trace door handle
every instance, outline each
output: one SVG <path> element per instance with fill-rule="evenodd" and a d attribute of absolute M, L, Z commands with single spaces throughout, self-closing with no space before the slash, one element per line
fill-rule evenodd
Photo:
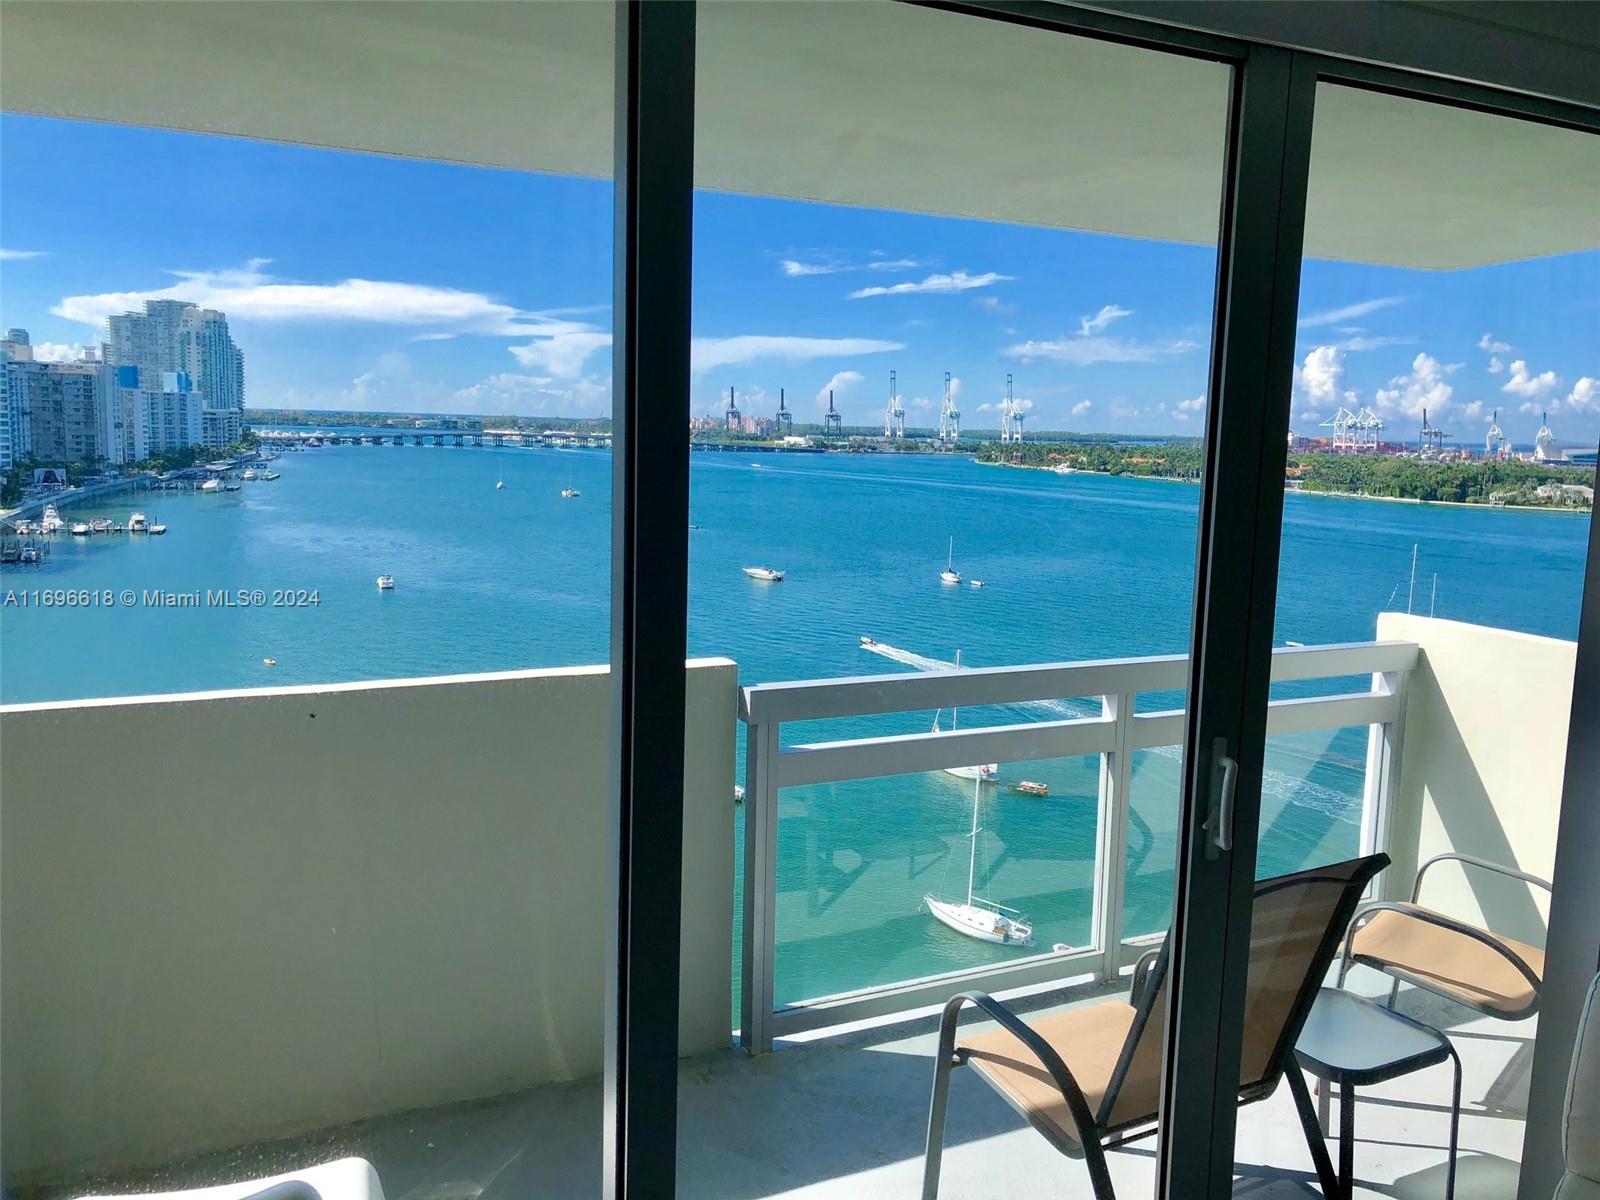
<path fill-rule="evenodd" d="M 1227 745 L 1226 739 L 1220 737 L 1213 740 L 1209 815 L 1204 827 L 1207 833 L 1206 857 L 1211 860 L 1232 849 L 1233 841 L 1234 801 L 1238 768 L 1238 762 L 1226 753 Z"/>

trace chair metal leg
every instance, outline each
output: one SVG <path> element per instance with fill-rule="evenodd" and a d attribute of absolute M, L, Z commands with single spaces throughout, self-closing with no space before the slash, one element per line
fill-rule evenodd
<path fill-rule="evenodd" d="M 1340 1084 L 1340 1113 L 1339 1172 L 1343 1185 L 1343 1197 L 1347 1200 L 1353 1198 L 1353 1165 L 1355 1100 L 1353 1087 L 1347 1080 Z"/>
<path fill-rule="evenodd" d="M 1451 1119 L 1446 1188 L 1446 1200 L 1454 1200 L 1454 1192 L 1456 1176 L 1462 1081 L 1462 1064 L 1453 1044 L 1446 1041 L 1453 1064 L 1454 1074 L 1451 1108 Z"/>
<path fill-rule="evenodd" d="M 1335 1175 L 1324 1137 L 1311 1101 L 1305 1079 L 1298 1065 L 1290 1062 L 1285 1068 L 1284 1074 L 1296 1107 L 1324 1196 L 1331 1200 L 1336 1200 L 1342 1193 L 1338 1179 Z M 1326 1094 L 1326 1084 L 1322 1090 Z"/>
<path fill-rule="evenodd" d="M 949 1095 L 951 1072 L 956 1063 L 952 1047 L 945 1044 L 946 1040 L 942 1034 L 935 1070 L 929 1117 L 925 1155 L 925 1164 L 922 1200 L 936 1200 L 938 1192 Z"/>
<path fill-rule="evenodd" d="M 1400 981 L 1397 977 L 1392 982 L 1387 1002 L 1387 1007 L 1392 1011 L 1394 1010 Z"/>

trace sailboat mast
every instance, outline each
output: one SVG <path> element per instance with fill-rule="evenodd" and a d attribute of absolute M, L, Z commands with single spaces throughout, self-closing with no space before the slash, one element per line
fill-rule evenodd
<path fill-rule="evenodd" d="M 953 535 L 951 535 L 949 542 L 949 546 L 947 554 L 947 570 L 953 570 Z"/>
<path fill-rule="evenodd" d="M 974 890 L 976 845 L 979 828 L 978 824 L 979 812 L 979 801 L 981 793 L 981 778 L 974 781 L 974 800 L 969 852 L 969 878 L 966 904 L 970 908 L 973 902 Z"/>

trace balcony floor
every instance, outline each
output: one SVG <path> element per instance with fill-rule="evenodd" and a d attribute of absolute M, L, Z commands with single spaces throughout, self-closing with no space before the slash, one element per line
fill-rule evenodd
<path fill-rule="evenodd" d="M 919 1194 L 922 1145 L 931 1071 L 932 1021 L 922 1020 L 793 1046 L 754 1061 L 734 1050 L 685 1062 L 680 1074 L 680 1195 L 691 1198 L 839 1200 Z M 155 1190 L 236 1181 L 347 1155 L 367 1157 L 377 1168 L 389 1200 L 514 1200 L 598 1196 L 600 1096 L 596 1081 L 542 1087 L 492 1100 L 424 1110 L 198 1160 L 139 1178 L 98 1182 L 96 1190 Z M 1402 992 L 1400 1009 L 1449 1030 L 1464 1062 L 1464 1077 L 1458 1197 L 1503 1199 L 1514 1191 L 1535 1022 L 1495 1023 L 1415 992 Z M 1040 1194 L 1089 1197 L 1083 1164 L 1058 1155 L 970 1072 L 955 1072 L 941 1196 L 974 1200 Z M 1356 1196 L 1442 1197 L 1450 1068 L 1442 1065 L 1357 1095 Z M 1261 1199 L 1320 1195 L 1286 1088 L 1240 1112 L 1237 1195 Z M 1110 1153 L 1111 1170 L 1121 1197 L 1149 1196 L 1153 1180 L 1153 1139 Z M 1382 987 L 1357 973 L 1351 986 Z"/>

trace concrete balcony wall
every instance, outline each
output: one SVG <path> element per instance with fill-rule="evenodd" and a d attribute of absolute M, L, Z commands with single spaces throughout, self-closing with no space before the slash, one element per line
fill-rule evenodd
<path fill-rule="evenodd" d="M 0 1057 L 4 1072 L 1 1157 L 9 1184 L 82 1170 L 133 1166 L 387 1113 L 590 1075 L 601 1069 L 604 962 L 608 931 L 608 678 L 604 667 L 321 687 L 12 707 L 0 711 Z M 730 1042 L 735 665 L 723 659 L 691 663 L 688 703 L 681 1040 L 687 1054 Z"/>
<path fill-rule="evenodd" d="M 1399 614 L 1382 614 L 1378 621 L 1377 638 L 1411 641 L 1420 645 L 1419 661 L 1408 682 L 1399 783 L 1393 799 L 1390 850 L 1395 863 L 1384 884 L 1387 896 L 1408 896 L 1418 864 L 1444 851 L 1471 854 L 1549 879 L 1553 868 L 1577 644 L 1500 629 Z M 1542 947 L 1548 905 L 1545 891 L 1445 864 L 1428 872 L 1422 900 L 1430 906 L 1460 917 L 1486 922 L 1491 929 Z"/>

